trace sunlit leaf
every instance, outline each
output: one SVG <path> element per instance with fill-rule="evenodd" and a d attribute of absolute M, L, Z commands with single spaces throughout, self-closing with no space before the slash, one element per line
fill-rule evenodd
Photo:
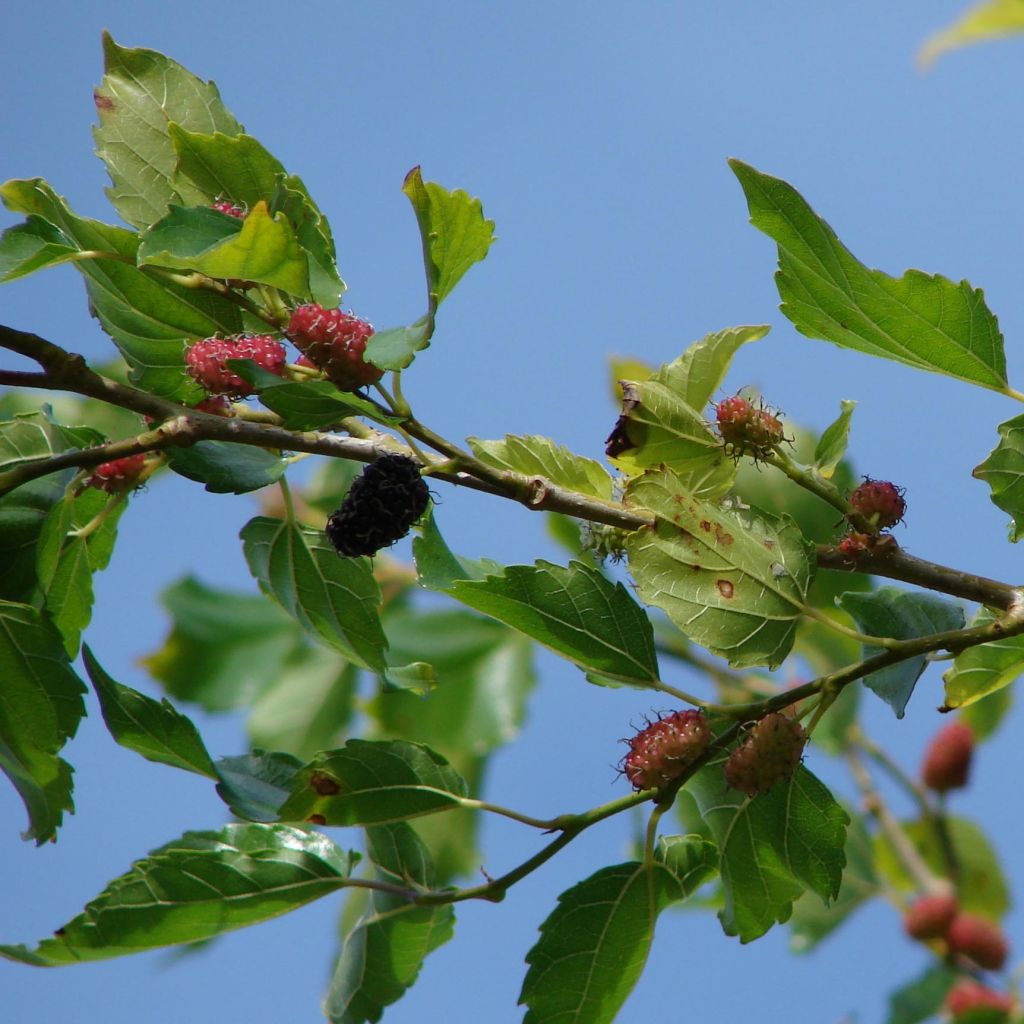
<path fill-rule="evenodd" d="M 944 673 L 945 695 L 945 707 L 956 708 L 972 704 L 1006 687 L 1024 673 L 1024 636 L 1011 636 L 968 648 L 958 653 L 954 659 L 952 667 Z M 985 607 L 980 607 L 971 621 L 972 628 L 990 625 L 1000 617 L 999 613 Z"/>
<path fill-rule="evenodd" d="M 841 412 L 838 418 L 829 425 L 822 434 L 815 449 L 814 462 L 819 473 L 827 479 L 833 476 L 838 465 L 845 454 L 848 442 L 852 415 L 857 403 L 851 400 L 841 400 Z"/>
<path fill-rule="evenodd" d="M 215 84 L 204 82 L 166 56 L 153 50 L 122 48 L 107 33 L 103 35 L 105 74 L 94 96 L 100 124 L 93 129 L 98 154 L 105 164 L 114 186 L 106 192 L 123 220 L 137 227 L 146 227 L 161 218 L 171 202 L 193 204 L 205 198 L 200 191 L 175 178 L 177 159 L 168 129 L 171 121 L 194 132 L 238 134 L 242 128 L 223 105 Z"/>
<path fill-rule="evenodd" d="M 1007 386 L 1003 340 L 995 317 L 985 304 L 982 292 L 964 281 L 957 284 L 944 277 L 911 270 L 896 279 L 860 263 L 839 240 L 832 229 L 788 182 L 762 173 L 736 159 L 729 162 L 746 194 L 752 223 L 778 243 L 779 266 L 776 281 L 782 301 L 782 311 L 804 335 L 929 371 L 938 372 L 1002 392 Z"/>
<path fill-rule="evenodd" d="M 998 426 L 1000 441 L 984 461 L 973 470 L 973 476 L 987 483 L 991 490 L 991 501 L 1013 518 L 1009 529 L 1009 539 L 1015 543 L 1024 535 L 1024 414 L 1004 422 Z"/>
<path fill-rule="evenodd" d="M 632 509 L 649 509 L 657 515 L 655 527 L 638 529 L 625 538 L 630 570 L 642 599 L 661 608 L 686 636 L 739 666 L 764 665 L 775 667 L 783 661 L 793 645 L 797 621 L 805 605 L 813 571 L 813 551 L 793 521 L 785 517 L 778 521 L 748 509 L 704 501 L 689 494 L 671 471 L 649 471 L 629 482 L 625 500 Z"/>
<path fill-rule="evenodd" d="M 0 946 L 0 955 L 38 966 L 55 966 L 83 961 L 107 959 L 176 944 L 196 942 L 286 913 L 344 886 L 358 855 L 344 852 L 322 834 L 279 824 L 230 824 L 217 831 L 191 832 L 153 851 L 112 883 L 78 915 L 32 950 L 24 946 Z"/>
<path fill-rule="evenodd" d="M 250 821 L 265 822 L 275 821 L 291 790 L 296 776 L 303 764 L 299 759 L 287 753 L 256 749 L 245 755 L 220 758 L 213 767 L 218 780 L 217 793 L 236 816 Z"/>
<path fill-rule="evenodd" d="M 947 27 L 928 38 L 918 54 L 920 65 L 927 67 L 946 52 L 967 45 L 998 39 L 1024 31 L 1024 5 L 1018 0 L 986 0 L 971 7 L 957 20 Z"/>

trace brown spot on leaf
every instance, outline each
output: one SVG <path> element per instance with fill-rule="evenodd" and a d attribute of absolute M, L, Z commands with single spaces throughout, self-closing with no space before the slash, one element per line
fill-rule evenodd
<path fill-rule="evenodd" d="M 311 774 L 309 785 L 319 796 L 331 796 L 340 792 L 341 787 L 337 780 L 325 772 L 319 771 L 315 771 Z"/>
<path fill-rule="evenodd" d="M 775 546 L 775 542 L 770 539 L 766 539 L 762 541 L 764 547 L 769 550 L 773 550 Z"/>
<path fill-rule="evenodd" d="M 723 529 L 720 524 L 716 524 L 715 530 L 716 540 L 721 546 L 728 546 L 732 544 L 734 539 L 731 534 L 730 534 Z"/>
<path fill-rule="evenodd" d="M 734 593 L 734 585 L 729 580 L 721 579 L 716 580 L 716 586 L 722 597 L 727 600 L 732 599 Z"/>
<path fill-rule="evenodd" d="M 55 937 L 63 937 L 66 933 L 66 929 L 63 927 L 61 927 L 56 929 L 53 933 Z"/>
<path fill-rule="evenodd" d="M 706 532 L 711 532 L 711 525 L 710 521 L 706 520 L 700 520 L 700 528 Z"/>
<path fill-rule="evenodd" d="M 314 813 L 309 816 L 307 820 L 310 823 L 316 825 L 326 825 L 326 818 L 322 814 Z"/>
<path fill-rule="evenodd" d="M 114 109 L 115 104 L 109 97 L 102 94 L 98 91 L 94 91 L 94 102 L 98 111 L 109 111 Z"/>

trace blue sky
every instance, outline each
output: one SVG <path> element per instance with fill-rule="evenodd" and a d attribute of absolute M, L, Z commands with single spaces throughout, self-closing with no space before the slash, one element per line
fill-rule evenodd
<path fill-rule="evenodd" d="M 982 286 L 1005 332 L 1011 382 L 1022 387 L 1020 271 L 1024 218 L 1019 202 L 1021 46 L 1008 42 L 951 54 L 926 75 L 914 68 L 916 47 L 963 6 L 960 0 L 856 3 L 516 3 L 74 3 L 63 0 L 9 10 L 0 80 L 0 178 L 43 176 L 81 213 L 114 221 L 89 132 L 104 27 L 123 45 L 158 48 L 217 85 L 231 110 L 288 167 L 301 175 L 332 222 L 351 307 L 381 325 L 409 322 L 422 312 L 422 273 L 417 229 L 399 185 L 416 163 L 429 179 L 479 195 L 500 239 L 446 304 L 434 343 L 404 382 L 421 418 L 449 436 L 542 433 L 597 458 L 616 414 L 608 397 L 607 357 L 618 352 L 666 362 L 708 331 L 743 323 L 772 323 L 772 334 L 739 354 L 728 384 L 757 386 L 794 421 L 822 429 L 845 397 L 859 399 L 850 447 L 860 471 L 905 484 L 911 509 L 900 539 L 913 553 L 1013 581 L 1021 555 L 1005 541 L 1005 518 L 970 472 L 996 442 L 995 424 L 1020 412 L 1008 399 L 800 338 L 777 311 L 773 245 L 750 226 L 740 189 L 724 162 L 731 155 L 792 181 L 863 261 L 897 275 L 910 265 Z M 332 952 L 339 903 L 328 900 L 174 962 L 165 953 L 47 972 L 0 962 L 0 1018 L 18 1021 L 40 1013 L 63 1024 L 315 1020 Z M 923 969 L 924 956 L 900 936 L 895 911 L 875 904 L 808 958 L 789 957 L 784 928 L 743 949 L 707 914 L 676 912 L 663 917 L 648 969 L 620 1019 L 812 1020 L 882 1020 L 886 991 Z M 24 809 L 8 786 L 0 786 L 0 941 L 31 942 L 59 926 L 135 858 L 186 829 L 217 827 L 224 807 L 201 781 L 146 763 L 109 741 L 94 701 L 68 756 L 76 766 L 76 810 L 56 845 L 39 850 L 18 840 Z M 131 503 L 112 567 L 98 579 L 98 605 L 88 639 L 112 675 L 147 690 L 137 658 L 159 644 L 167 624 L 152 595 L 186 571 L 220 586 L 250 587 L 236 535 L 254 505 L 163 478 Z M 629 830 L 614 821 L 594 831 L 495 906 L 462 906 L 455 940 L 432 957 L 414 991 L 385 1021 L 513 1021 L 525 954 L 560 890 L 624 854 Z M 616 796 L 617 740 L 652 706 L 642 693 L 589 689 L 575 669 L 542 657 L 542 682 L 521 740 L 495 757 L 487 795 L 539 815 L 583 808 Z M 108 344 L 87 313 L 78 276 L 66 267 L 0 291 L 1 321 L 102 359 Z M 539 517 L 481 496 L 444 491 L 443 526 L 463 551 L 510 562 L 557 556 Z M 1015 713 L 983 755 L 969 802 L 1008 865 L 1019 863 L 1024 835 L 1004 804 L 1022 766 Z M 912 769 L 937 722 L 941 678 L 931 669 L 900 724 L 876 701 L 867 723 Z M 536 840 L 516 825 L 488 824 L 483 841 L 491 874 L 529 854 Z M 239 753 L 245 741 L 239 720 L 198 718 L 214 754 Z"/>

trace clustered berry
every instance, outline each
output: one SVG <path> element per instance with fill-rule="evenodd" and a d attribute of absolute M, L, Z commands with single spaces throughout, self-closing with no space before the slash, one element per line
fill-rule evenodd
<path fill-rule="evenodd" d="M 145 468 L 146 453 L 132 455 L 106 462 L 97 466 L 87 480 L 87 486 L 113 494 L 120 494 L 136 489 L 140 484 L 140 479 Z"/>
<path fill-rule="evenodd" d="M 756 406 L 741 395 L 734 395 L 723 400 L 715 406 L 717 428 L 720 436 L 735 457 L 748 456 L 758 459 L 766 458 L 772 448 L 785 440 L 782 423 L 778 417 L 766 408 Z"/>
<path fill-rule="evenodd" d="M 211 208 L 227 215 L 240 219 L 244 219 L 246 215 L 245 209 L 241 206 L 234 203 L 230 199 L 220 198 L 211 204 Z"/>
<path fill-rule="evenodd" d="M 725 777 L 729 785 L 751 797 L 766 792 L 779 782 L 789 778 L 800 762 L 808 737 L 799 721 L 785 714 L 769 713 L 752 726 L 743 742 L 732 752 L 725 764 Z"/>
<path fill-rule="evenodd" d="M 865 478 L 864 482 L 854 489 L 850 496 L 850 506 L 852 511 L 863 517 L 878 530 L 883 530 L 895 525 L 903 520 L 907 508 L 903 489 L 890 482 Z"/>
<path fill-rule="evenodd" d="M 949 991 L 944 1004 L 952 1017 L 953 1021 L 983 1020 L 991 1024 L 1009 1020 L 1009 1016 L 1015 1005 L 1011 997 L 1003 993 L 996 992 L 975 981 L 962 981 Z M 993 1011 L 982 1018 L 975 1012 L 982 1010 Z"/>
<path fill-rule="evenodd" d="M 905 932 L 909 937 L 922 941 L 943 938 L 958 913 L 957 899 L 952 895 L 933 895 L 920 898 L 906 912 L 903 922 Z"/>
<path fill-rule="evenodd" d="M 680 777 L 708 748 L 711 736 L 704 714 L 697 710 L 685 710 L 671 713 L 649 724 L 627 741 L 630 747 L 622 762 L 622 771 L 636 790 L 660 788 Z"/>
<path fill-rule="evenodd" d="M 256 362 L 261 368 L 279 376 L 283 374 L 286 361 L 286 351 L 281 342 L 269 335 L 252 335 L 246 334 L 231 338 L 210 337 L 196 342 L 189 347 L 185 358 L 188 374 L 211 395 L 228 395 L 236 397 L 245 397 L 253 392 L 253 386 L 227 367 L 227 359 L 247 359 Z"/>
<path fill-rule="evenodd" d="M 325 309 L 315 302 L 297 307 L 293 312 L 286 333 L 299 350 L 341 390 L 350 392 L 375 383 L 383 377 L 383 370 L 364 360 L 367 340 L 374 334 L 374 329 L 368 322 L 340 309 Z"/>
<path fill-rule="evenodd" d="M 390 454 L 382 456 L 365 468 L 363 472 L 352 484 L 340 508 L 328 517 L 325 533 L 339 554 L 350 557 L 365 555 L 371 556 L 405 536 L 416 521 L 426 510 L 429 500 L 429 490 L 413 460 L 403 455 Z"/>
<path fill-rule="evenodd" d="M 1006 939 L 999 927 L 991 921 L 973 914 L 959 913 L 951 923 L 945 935 L 946 941 L 951 952 L 966 957 L 979 967 L 988 970 L 999 970 L 1004 966 L 1009 952 Z"/>
<path fill-rule="evenodd" d="M 921 777 L 926 786 L 938 792 L 964 787 L 968 780 L 974 749 L 974 736 L 970 727 L 963 722 L 952 722 L 943 728 L 932 740 L 926 750 L 921 771 Z"/>

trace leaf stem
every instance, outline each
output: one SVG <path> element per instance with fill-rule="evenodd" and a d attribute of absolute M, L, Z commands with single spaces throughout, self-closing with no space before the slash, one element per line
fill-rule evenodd
<path fill-rule="evenodd" d="M 903 641 L 893 638 L 876 636 L 865 634 L 846 626 L 829 616 L 819 609 L 809 606 L 803 606 L 802 610 L 804 615 L 824 625 L 835 632 L 869 646 L 880 647 L 886 649 L 896 649 Z"/>

